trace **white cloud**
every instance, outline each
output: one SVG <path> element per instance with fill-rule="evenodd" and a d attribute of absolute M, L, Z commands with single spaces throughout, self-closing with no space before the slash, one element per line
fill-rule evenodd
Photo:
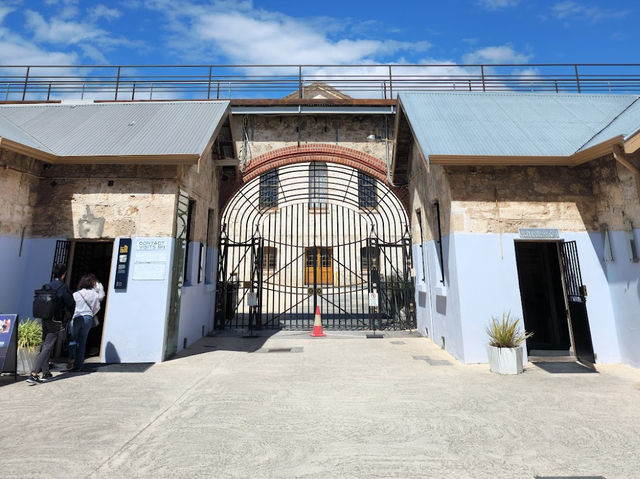
<path fill-rule="evenodd" d="M 570 0 L 556 3 L 551 7 L 551 16 L 561 20 L 566 20 L 585 19 L 592 22 L 596 22 L 607 19 L 612 19 L 621 18 L 627 15 L 629 13 L 624 10 L 608 10 L 598 7 L 592 7 Z"/>
<path fill-rule="evenodd" d="M 511 45 L 503 45 L 501 46 L 491 46 L 479 49 L 464 55 L 463 58 L 464 63 L 471 64 L 483 63 L 484 64 L 500 64 L 521 63 L 525 63 L 529 60 L 530 56 L 515 51 Z"/>
<path fill-rule="evenodd" d="M 37 44 L 50 44 L 60 46 L 75 47 L 88 59 L 102 63 L 108 63 L 105 53 L 117 46 L 140 46 L 140 42 L 132 42 L 123 37 L 117 37 L 97 25 L 98 21 L 103 18 L 110 20 L 117 17 L 120 13 L 118 10 L 109 8 L 100 4 L 91 8 L 83 18 L 75 19 L 76 13 L 71 17 L 67 17 L 68 12 L 46 19 L 38 12 L 29 9 L 24 12 L 26 31 L 32 34 L 33 41 Z M 70 8 L 76 8 L 72 4 Z"/>
<path fill-rule="evenodd" d="M 70 45 L 98 38 L 103 36 L 107 33 L 97 28 L 90 24 L 86 24 L 72 21 L 66 21 L 59 18 L 53 18 L 48 22 L 37 12 L 30 10 L 25 11 L 26 28 L 32 32 L 36 41 Z"/>
<path fill-rule="evenodd" d="M 98 4 L 89 10 L 90 16 L 93 21 L 103 18 L 109 21 L 119 18 L 121 16 L 121 12 L 114 8 L 110 8 L 102 4 Z"/>
<path fill-rule="evenodd" d="M 332 24 L 323 19 L 302 20 L 278 13 L 255 9 L 251 3 L 217 2 L 206 7 L 186 1 L 176 3 L 163 0 L 152 0 L 146 4 L 167 16 L 174 35 L 169 44 L 184 57 L 185 52 L 194 60 L 222 58 L 233 63 L 274 64 L 338 64 L 372 62 L 385 56 L 404 51 L 425 51 L 429 46 L 429 42 L 406 42 L 360 38 L 338 37 L 337 33 L 349 27 L 334 19 Z"/>
<path fill-rule="evenodd" d="M 9 30 L 3 23 L 8 14 L 12 13 L 13 8 L 4 6 L 0 8 L 0 65 L 20 65 L 33 64 L 60 65 L 71 64 L 78 61 L 78 56 L 74 53 L 55 51 L 43 48 L 28 40 L 22 36 Z"/>
<path fill-rule="evenodd" d="M 496 10 L 504 8 L 512 7 L 518 4 L 521 0 L 477 0 L 479 5 L 487 9 L 492 10 Z"/>

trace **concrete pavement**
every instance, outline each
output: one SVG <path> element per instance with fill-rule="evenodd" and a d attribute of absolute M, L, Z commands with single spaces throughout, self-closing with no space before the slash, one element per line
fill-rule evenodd
<path fill-rule="evenodd" d="M 104 366 L 89 374 L 60 374 L 50 383 L 32 386 L 3 377 L 0 383 L 2 446 L 0 477 L 105 477 L 372 478 L 494 478 L 575 477 L 640 478 L 640 370 L 620 365 L 600 366 L 598 373 L 550 372 L 530 364 L 522 376 L 491 375 L 487 365 L 461 365 L 427 339 L 400 333 L 380 339 L 364 339 L 363 334 L 328 332 L 328 338 L 310 338 L 306 332 L 281 332 L 268 338 L 250 339 L 223 336 L 204 339 L 177 358 L 157 365 Z"/>

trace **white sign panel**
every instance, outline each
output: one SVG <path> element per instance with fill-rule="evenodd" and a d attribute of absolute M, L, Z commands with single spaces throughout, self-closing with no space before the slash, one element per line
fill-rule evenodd
<path fill-rule="evenodd" d="M 369 306 L 372 307 L 378 307 L 378 293 L 376 292 L 370 292 L 369 295 Z"/>
<path fill-rule="evenodd" d="M 257 306 L 258 304 L 258 298 L 256 292 L 252 291 L 248 291 L 250 292 L 247 292 L 247 302 L 248 306 L 253 307 Z"/>
<path fill-rule="evenodd" d="M 164 280 L 166 272 L 166 262 L 136 262 L 134 264 L 132 280 Z"/>
<path fill-rule="evenodd" d="M 165 279 L 168 260 L 169 247 L 168 240 L 162 239 L 141 239 L 136 242 L 132 279 L 135 280 L 147 280 L 156 281 Z"/>

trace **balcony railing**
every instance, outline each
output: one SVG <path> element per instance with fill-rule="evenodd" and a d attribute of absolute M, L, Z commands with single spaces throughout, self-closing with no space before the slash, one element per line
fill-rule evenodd
<path fill-rule="evenodd" d="M 216 99 L 235 99 L 280 98 L 289 95 L 293 98 L 304 98 L 311 89 L 323 84 L 353 98 L 393 99 L 402 91 L 495 91 L 575 93 L 640 93 L 640 64 L 503 64 L 497 65 L 413 64 L 371 65 L 122 65 L 118 66 L 92 65 L 73 66 L 33 65 L 0 65 L 0 101 L 35 101 L 69 99 L 105 100 Z"/>

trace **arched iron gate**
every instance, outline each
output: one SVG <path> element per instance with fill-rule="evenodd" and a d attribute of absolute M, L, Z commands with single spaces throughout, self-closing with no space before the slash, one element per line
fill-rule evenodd
<path fill-rule="evenodd" d="M 320 305 L 323 327 L 331 329 L 415 329 L 414 289 L 411 274 L 411 247 L 407 215 L 399 200 L 386 184 L 353 168 L 331 163 L 310 162 L 291 165 L 272 170 L 250 181 L 231 199 L 224 212 L 220 239 L 216 317 L 216 327 L 310 329 L 313 325 L 315 308 Z"/>

